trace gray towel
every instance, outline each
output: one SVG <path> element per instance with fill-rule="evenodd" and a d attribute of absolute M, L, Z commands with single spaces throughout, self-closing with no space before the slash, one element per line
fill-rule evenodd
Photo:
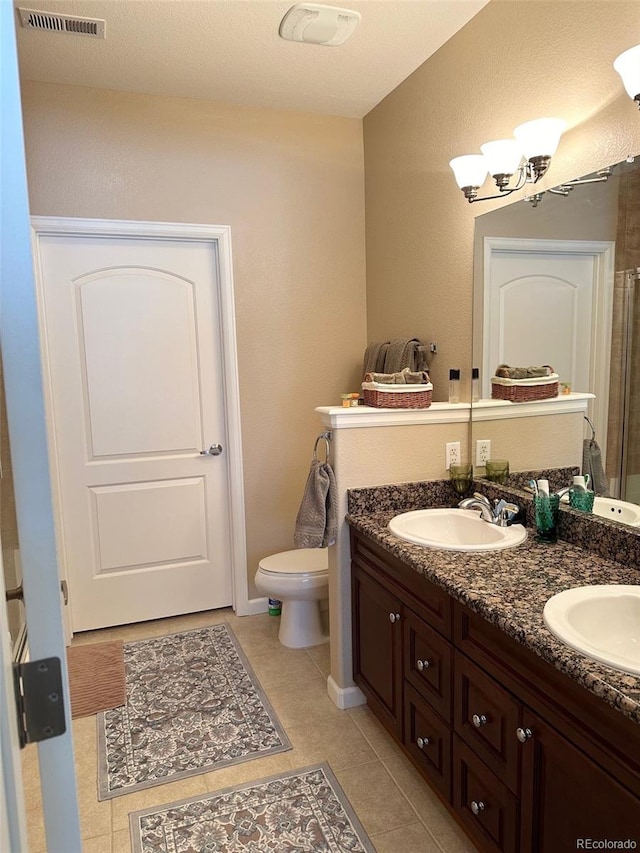
<path fill-rule="evenodd" d="M 423 352 L 419 351 L 422 345 L 419 339 L 396 338 L 391 340 L 390 344 L 387 351 L 384 364 L 384 369 L 375 372 L 394 373 L 399 372 L 408 367 L 413 372 L 417 372 L 428 369 L 426 359 Z"/>
<path fill-rule="evenodd" d="M 384 342 L 375 342 L 368 345 L 364 355 L 363 372 L 363 376 L 368 373 L 373 372 L 381 372 L 383 371 L 386 354 L 389 346 L 389 341 Z"/>
<path fill-rule="evenodd" d="M 590 478 L 589 488 L 593 490 L 597 495 L 604 496 L 610 496 L 608 480 L 604 471 L 602 461 L 601 450 L 595 439 L 584 439 L 583 447 L 582 474 L 589 474 Z"/>
<path fill-rule="evenodd" d="M 335 543 L 337 536 L 337 489 L 333 470 L 328 463 L 314 459 L 311 464 L 301 503 L 295 523 L 294 544 L 297 548 L 316 548 L 327 547 Z"/>

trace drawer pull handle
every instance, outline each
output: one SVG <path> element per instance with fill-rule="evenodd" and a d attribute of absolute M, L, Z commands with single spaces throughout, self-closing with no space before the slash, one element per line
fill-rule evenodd
<path fill-rule="evenodd" d="M 392 623 L 399 622 L 401 617 L 399 613 L 395 613 L 391 612 L 389 615 L 389 619 Z"/>
<path fill-rule="evenodd" d="M 474 714 L 472 718 L 473 725 L 477 728 L 480 728 L 486 725 L 488 721 L 486 716 L 483 714 L 477 715 L 479 714 Z"/>
<path fill-rule="evenodd" d="M 430 744 L 430 739 L 427 737 L 418 737 L 416 741 L 418 748 L 422 750 Z"/>
<path fill-rule="evenodd" d="M 428 660 L 424 660 L 418 659 L 416 663 L 416 668 L 417 666 L 418 671 L 422 672 L 424 670 L 429 668 L 430 667 L 430 663 Z"/>
<path fill-rule="evenodd" d="M 526 728 L 518 727 L 516 730 L 516 734 L 517 738 L 521 743 L 525 743 L 529 739 L 533 737 L 533 733 L 530 728 Z"/>
<path fill-rule="evenodd" d="M 476 800 L 470 802 L 470 808 L 474 815 L 478 815 L 485 810 L 485 806 L 484 802 L 480 801 L 474 801 Z"/>

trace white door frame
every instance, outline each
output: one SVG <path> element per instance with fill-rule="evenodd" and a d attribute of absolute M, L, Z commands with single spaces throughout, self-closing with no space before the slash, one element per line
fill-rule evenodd
<path fill-rule="evenodd" d="M 50 460 L 56 524 L 61 572 L 66 573 L 65 548 L 62 523 L 61 491 L 55 442 L 51 373 L 43 311 L 44 301 L 43 273 L 40 261 L 40 238 L 47 236 L 98 236 L 116 238 L 149 238 L 214 243 L 217 247 L 218 265 L 220 324 L 225 416 L 228 448 L 225 454 L 228 468 L 230 497 L 230 532 L 232 571 L 233 606 L 238 615 L 246 615 L 264 609 L 262 602 L 249 602 L 248 593 L 240 405 L 232 267 L 231 232 L 228 226 L 120 220 L 109 220 L 56 217 L 31 217 L 32 236 L 41 338 L 45 401 L 50 449 Z M 68 635 L 71 635 L 68 613 L 65 609 L 65 619 Z"/>
<path fill-rule="evenodd" d="M 514 254 L 538 252 L 564 254 L 576 254 L 593 256 L 595 261 L 594 297 L 592 306 L 591 349 L 589 369 L 592 385 L 591 389 L 573 389 L 577 391 L 588 390 L 596 395 L 589 407 L 592 420 L 597 424 L 598 442 L 605 453 L 608 419 L 611 344 L 614 285 L 615 241 L 593 241 L 484 237 L 483 278 L 483 366 L 488 365 L 490 360 L 488 325 L 490 310 L 490 293 L 486 284 L 489 280 L 493 253 L 500 251 Z"/>

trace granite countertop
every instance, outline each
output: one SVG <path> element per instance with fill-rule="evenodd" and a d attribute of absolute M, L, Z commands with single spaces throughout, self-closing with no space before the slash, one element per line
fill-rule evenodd
<path fill-rule="evenodd" d="M 368 536 L 390 553 L 445 590 L 453 597 L 480 615 L 634 721 L 640 724 L 640 677 L 624 673 L 575 652 L 553 636 L 543 622 L 543 606 L 552 595 L 572 587 L 596 584 L 639 584 L 640 578 L 638 568 L 609 560 L 593 552 L 561 540 L 554 544 L 541 544 L 535 541 L 535 531 L 528 527 L 528 539 L 516 548 L 491 552 L 458 552 L 430 549 L 404 541 L 391 533 L 387 527 L 389 521 L 400 509 L 396 508 L 383 511 L 368 511 L 369 506 L 352 501 L 347 521 L 355 529 Z M 436 499 L 432 505 L 444 505 Z"/>

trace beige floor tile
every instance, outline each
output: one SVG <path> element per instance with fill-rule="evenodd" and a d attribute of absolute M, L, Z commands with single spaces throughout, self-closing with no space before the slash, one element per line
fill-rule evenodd
<path fill-rule="evenodd" d="M 399 752 L 397 754 L 383 759 L 383 763 L 418 815 L 446 853 L 471 853 L 477 849 L 458 826 L 446 807 L 406 757 Z"/>
<path fill-rule="evenodd" d="M 279 618 L 270 616 L 265 613 L 249 617 L 235 617 L 229 622 L 245 654 L 249 656 L 263 653 L 268 648 L 275 648 L 278 643 Z"/>
<path fill-rule="evenodd" d="M 400 828 L 408 824 L 415 823 L 417 816 L 381 762 L 377 761 L 372 763 L 334 771 L 337 778 L 363 826 L 369 835 Z"/>
<path fill-rule="evenodd" d="M 366 705 L 362 705 L 348 710 L 350 716 L 367 740 L 379 758 L 384 758 L 385 756 L 399 754 L 400 750 L 396 742 L 392 737 L 377 719 Z"/>
<path fill-rule="evenodd" d="M 316 678 L 310 679 L 301 685 L 293 683 L 273 688 L 265 688 L 267 694 L 282 725 L 286 728 L 305 724 L 309 725 L 348 713 L 338 709 L 328 697 L 325 680 L 318 673 Z"/>
<path fill-rule="evenodd" d="M 303 683 L 310 680 L 317 682 L 319 671 L 305 650 L 289 649 L 278 643 L 276 647 L 271 647 L 263 653 L 252 654 L 250 663 L 263 688 L 276 688 L 283 685 Z"/>
<path fill-rule="evenodd" d="M 23 780 L 23 786 L 26 788 L 40 788 L 39 762 L 38 757 L 38 747 L 34 744 L 30 744 L 21 751 L 21 765 Z"/>
<path fill-rule="evenodd" d="M 27 836 L 30 850 L 38 851 L 46 849 L 46 844 L 41 794 L 39 787 L 24 788 L 25 810 L 26 814 Z"/>
<path fill-rule="evenodd" d="M 304 724 L 287 728 L 287 732 L 292 742 L 298 766 L 305 766 L 325 761 L 335 770 L 375 761 L 375 754 L 347 713 L 327 721 L 318 722 L 313 725 Z"/>
<path fill-rule="evenodd" d="M 97 782 L 94 769 L 92 776 L 82 773 L 77 775 L 78 802 L 82 837 L 87 838 L 112 832 L 111 801 L 98 802 L 97 797 Z"/>
<path fill-rule="evenodd" d="M 97 836 L 92 838 L 83 838 L 82 846 L 82 853 L 112 853 L 112 836 L 109 832 L 109 834 Z"/>
<path fill-rule="evenodd" d="M 306 649 L 306 652 L 322 675 L 325 679 L 328 678 L 331 672 L 330 651 L 330 644 L 329 642 Z"/>
<path fill-rule="evenodd" d="M 125 830 L 120 830 L 112 834 L 112 853 L 131 853 L 131 845 L 129 828 Z"/>
<path fill-rule="evenodd" d="M 401 851 L 405 853 L 444 853 L 426 828 L 420 821 L 407 826 L 372 836 L 371 839 L 378 853 L 397 853 Z"/>
<path fill-rule="evenodd" d="M 292 749 L 288 751 L 240 763 L 204 774 L 208 792 L 212 792 L 243 783 L 261 779 L 282 772 L 286 772 L 298 766 Z"/>
<path fill-rule="evenodd" d="M 128 816 L 130 812 L 136 811 L 177 801 L 204 793 L 207 789 L 204 775 L 199 775 L 182 780 L 157 786 L 115 798 L 111 800 L 112 810 L 112 831 L 128 828 Z"/>

